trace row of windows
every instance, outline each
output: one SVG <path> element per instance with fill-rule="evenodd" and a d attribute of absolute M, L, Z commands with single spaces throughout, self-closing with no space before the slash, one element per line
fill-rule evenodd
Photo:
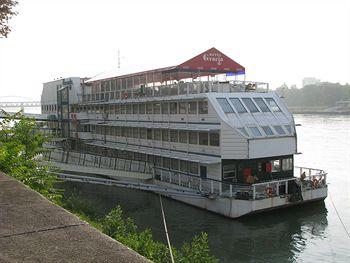
<path fill-rule="evenodd" d="M 293 134 L 291 125 L 284 125 L 285 130 L 283 127 L 279 125 L 274 125 L 272 130 L 270 126 L 263 126 L 259 128 L 257 127 L 237 128 L 241 133 L 247 136 L 259 137 L 263 136 L 263 132 L 266 136 L 280 135 Z"/>
<path fill-rule="evenodd" d="M 281 110 L 276 101 L 272 98 L 229 98 L 229 101 L 225 98 L 217 98 L 217 100 L 222 109 L 225 113 L 244 113 L 248 112 L 248 111 L 252 113 L 261 112 L 280 112 Z M 230 100 L 231 104 L 229 103 Z"/>
<path fill-rule="evenodd" d="M 141 103 L 125 104 L 103 105 L 96 105 L 82 106 L 74 108 L 73 111 L 85 111 L 88 113 L 103 113 L 103 112 L 111 114 L 135 114 L 139 115 L 148 114 L 208 114 L 208 102 L 205 100 L 198 100 L 200 101 L 176 102 L 167 102 Z"/>
<path fill-rule="evenodd" d="M 220 137 L 218 132 L 202 132 L 181 130 L 165 129 L 155 129 L 145 128 L 131 127 L 107 126 L 91 125 L 91 129 L 92 133 L 106 135 L 122 137 L 140 139 L 154 140 L 168 142 L 183 143 L 188 144 L 186 143 L 197 145 L 195 144 L 210 146 L 220 146 Z"/>
<path fill-rule="evenodd" d="M 174 170 L 195 175 L 198 175 L 199 171 L 199 167 L 198 163 L 194 162 L 165 157 L 160 156 L 141 153 L 122 150 L 114 149 L 108 149 L 92 146 L 88 147 L 87 151 L 93 154 L 99 154 L 107 157 L 118 158 L 129 160 L 142 161 L 152 163 L 157 167 L 162 167 L 162 168 Z"/>
<path fill-rule="evenodd" d="M 125 79 L 115 80 L 103 81 L 100 83 L 93 83 L 91 90 L 92 94 L 87 94 L 83 96 L 83 101 L 100 101 L 116 99 L 138 98 L 139 97 L 167 96 L 213 92 L 217 92 L 219 88 L 219 82 L 210 82 L 206 81 L 202 82 L 185 82 L 181 81 L 177 83 L 173 83 L 168 85 L 160 85 L 160 82 L 156 83 L 151 83 L 146 86 L 145 82 L 129 79 L 128 81 Z"/>
<path fill-rule="evenodd" d="M 42 112 L 47 112 L 47 111 L 51 112 L 53 111 L 57 111 L 57 105 L 55 104 L 51 104 L 49 105 L 42 105 L 41 108 Z"/>

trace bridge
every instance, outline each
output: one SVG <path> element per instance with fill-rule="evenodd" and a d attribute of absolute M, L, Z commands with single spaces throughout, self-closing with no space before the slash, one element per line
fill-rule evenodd
<path fill-rule="evenodd" d="M 21 108 L 34 107 L 41 107 L 41 102 L 39 101 L 27 101 L 9 102 L 1 102 L 0 100 L 0 108 L 10 108 L 17 107 Z"/>

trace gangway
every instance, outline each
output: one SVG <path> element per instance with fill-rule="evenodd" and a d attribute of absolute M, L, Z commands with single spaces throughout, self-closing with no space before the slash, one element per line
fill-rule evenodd
<path fill-rule="evenodd" d="M 201 193 L 194 190 L 177 189 L 171 188 L 165 186 L 152 184 L 142 183 L 133 181 L 119 180 L 108 179 L 104 178 L 100 178 L 89 176 L 74 175 L 65 173 L 57 172 L 57 177 L 65 181 L 79 182 L 104 185 L 121 187 L 126 188 L 139 190 L 153 192 L 158 193 L 162 193 L 174 195 L 190 196 L 195 197 L 202 197 Z"/>

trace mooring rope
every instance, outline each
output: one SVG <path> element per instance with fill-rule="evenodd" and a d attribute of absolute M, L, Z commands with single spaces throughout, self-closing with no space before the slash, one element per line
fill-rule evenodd
<path fill-rule="evenodd" d="M 163 221 L 165 232 L 166 236 L 169 249 L 171 260 L 172 263 L 174 263 L 174 260 L 171 246 L 170 239 L 168 233 L 166 222 L 163 206 L 162 201 L 161 195 L 159 194 L 161 209 Z"/>
<path fill-rule="evenodd" d="M 350 235 L 346 227 L 346 226 L 341 218 L 339 213 L 333 201 L 332 196 L 330 191 L 328 190 L 331 202 L 338 217 L 346 233 L 350 240 Z"/>

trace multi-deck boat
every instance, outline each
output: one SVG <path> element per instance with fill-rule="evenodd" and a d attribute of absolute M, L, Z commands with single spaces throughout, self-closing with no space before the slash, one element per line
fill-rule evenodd
<path fill-rule="evenodd" d="M 322 170 L 294 167 L 293 155 L 297 153 L 297 138 L 293 116 L 277 94 L 269 91 L 267 83 L 245 81 L 245 68 L 216 49 L 212 48 L 179 65 L 135 73 L 100 76 L 89 79 L 71 78 L 57 80 L 44 84 L 42 99 L 42 112 L 50 115 L 51 120 L 57 119 L 61 138 L 56 141 L 56 149 L 47 157 L 57 162 L 63 170 L 77 172 L 100 174 L 118 180 L 116 184 L 160 193 L 174 199 L 233 218 L 248 214 L 314 201 L 323 200 L 327 196 L 326 173 Z M 112 180 L 104 181 L 112 185 Z"/>

